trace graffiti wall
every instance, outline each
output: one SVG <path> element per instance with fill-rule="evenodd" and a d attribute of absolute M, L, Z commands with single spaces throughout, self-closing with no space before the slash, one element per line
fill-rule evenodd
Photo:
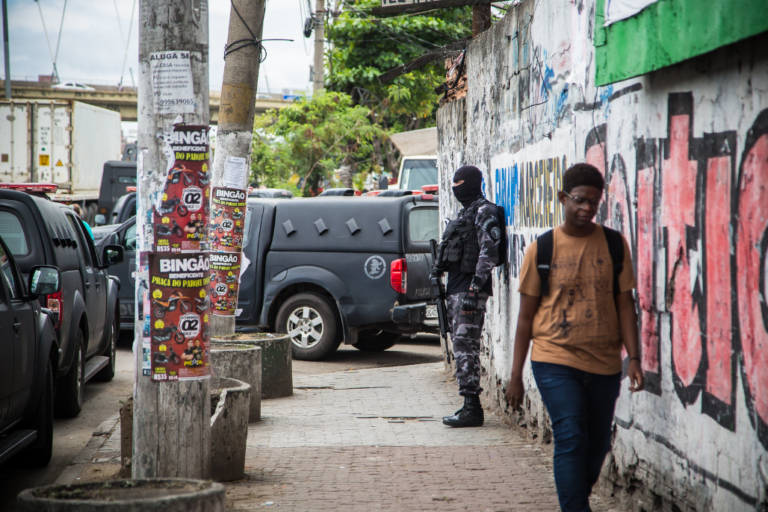
<path fill-rule="evenodd" d="M 518 303 L 518 275 L 525 249 L 538 235 L 559 224 L 563 215 L 556 197 L 564 171 L 575 162 L 589 162 L 602 171 L 608 184 L 598 221 L 624 233 L 633 256 L 638 285 L 636 295 L 642 362 L 648 380 L 647 391 L 630 396 L 625 380 L 617 408 L 612 452 L 603 471 L 602 485 L 622 494 L 628 510 L 655 510 L 671 502 L 698 510 L 763 510 L 768 486 L 768 191 L 768 55 L 768 33 L 654 73 L 605 87 L 594 87 L 594 0 L 525 1 L 509 10 L 506 17 L 470 44 L 467 54 L 468 97 L 442 106 L 438 114 L 443 217 L 458 210 L 449 193 L 450 174 L 458 165 L 474 164 L 484 171 L 486 196 L 505 207 L 510 259 L 508 273 L 497 271 L 484 336 L 483 371 L 491 405 L 511 416 L 502 394 L 510 375 Z M 525 425 L 545 431 L 547 422 L 529 371 Z"/>

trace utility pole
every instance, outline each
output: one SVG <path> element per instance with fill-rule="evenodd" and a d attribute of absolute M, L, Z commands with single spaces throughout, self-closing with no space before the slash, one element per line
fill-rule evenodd
<path fill-rule="evenodd" d="M 313 93 L 324 90 L 324 30 L 325 0 L 316 0 L 315 40 L 314 55 Z"/>
<path fill-rule="evenodd" d="M 7 4 L 7 0 L 2 0 L 2 8 L 4 43 L 5 78 L 4 82 L 5 88 L 5 99 L 11 99 L 11 80 L 10 69 L 9 40 L 8 23 Z"/>
<path fill-rule="evenodd" d="M 237 209 L 244 214 L 249 179 L 255 109 L 261 53 L 261 42 L 266 4 L 265 0 L 234 0 L 231 7 L 229 29 L 225 54 L 225 61 L 217 137 L 217 144 L 212 177 L 213 202 L 209 224 L 223 225 L 227 233 L 235 233 L 231 238 L 218 236 L 214 232 L 210 238 L 212 255 L 242 255 L 242 235 L 237 234 L 237 227 L 244 228 L 245 216 L 236 221 Z M 234 335 L 235 329 L 234 307 L 223 311 L 217 309 L 211 317 L 210 330 L 212 336 Z M 230 207 L 226 217 L 216 212 Z M 233 282 L 234 292 L 237 296 L 237 287 Z M 242 196 L 238 195 L 235 191 L 242 191 Z M 234 266 L 240 267 L 239 260 Z M 219 207 L 217 201 L 224 205 Z"/>
<path fill-rule="evenodd" d="M 165 477 L 209 479 L 211 471 L 211 446 L 209 378 L 191 378 L 187 380 L 174 380 L 171 371 L 166 382 L 155 379 L 156 362 L 164 357 L 179 364 L 179 345 L 172 342 L 156 344 L 149 337 L 165 326 L 177 326 L 183 331 L 181 312 L 195 314 L 195 305 L 185 311 L 183 299 L 172 305 L 166 293 L 149 294 L 148 287 L 154 286 L 156 274 L 149 269 L 149 263 L 160 254 L 155 245 L 169 224 L 169 217 L 193 210 L 192 201 L 199 201 L 201 193 L 194 199 L 183 199 L 186 209 L 177 209 L 179 200 L 172 201 L 171 212 L 160 221 L 154 210 L 164 199 L 167 178 L 172 166 L 198 145 L 175 152 L 172 146 L 174 131 L 183 131 L 185 126 L 204 126 L 195 135 L 187 144 L 207 143 L 207 127 L 209 123 L 208 0 L 140 0 L 138 114 L 137 226 L 139 253 L 136 270 L 135 375 L 132 470 L 132 478 L 156 478 Z M 155 299 L 166 301 L 164 323 L 155 319 L 159 308 Z M 202 261 L 203 253 L 183 254 Z M 174 185 L 167 188 L 169 194 L 176 195 L 174 188 L 183 185 Z M 176 282 L 189 281 L 180 276 Z M 199 202 L 193 208 L 202 209 Z"/>

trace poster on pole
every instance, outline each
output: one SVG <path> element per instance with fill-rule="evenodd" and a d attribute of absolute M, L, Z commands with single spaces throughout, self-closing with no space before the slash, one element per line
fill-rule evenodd
<path fill-rule="evenodd" d="M 150 69 L 152 76 L 152 86 L 154 109 L 154 114 L 174 114 L 195 113 L 195 103 L 190 53 L 186 51 L 166 51 L 150 53 Z"/>
<path fill-rule="evenodd" d="M 149 290 L 150 302 L 150 334 L 152 351 L 151 360 L 151 380 L 156 381 L 168 381 L 202 379 L 210 378 L 210 359 L 208 329 L 210 306 L 207 291 L 210 280 L 208 273 L 209 263 L 208 254 L 165 254 L 151 253 L 149 257 L 150 277 Z"/>
<path fill-rule="evenodd" d="M 209 246 L 212 251 L 235 252 L 241 252 L 244 233 L 247 201 L 247 191 L 230 188 L 215 187 L 213 190 L 210 220 L 208 225 L 209 231 Z"/>
<path fill-rule="evenodd" d="M 210 298 L 212 311 L 214 315 L 223 316 L 234 316 L 237 308 L 237 303 L 239 288 L 239 282 L 241 262 L 241 253 L 209 253 L 210 269 Z"/>
<path fill-rule="evenodd" d="M 169 136 L 170 140 L 169 145 L 173 154 L 173 161 L 161 195 L 152 213 L 154 236 L 154 252 L 163 253 L 174 253 L 197 252 L 204 250 L 206 245 L 205 234 L 209 208 L 208 204 L 210 192 L 209 147 L 208 126 L 177 126 Z"/>

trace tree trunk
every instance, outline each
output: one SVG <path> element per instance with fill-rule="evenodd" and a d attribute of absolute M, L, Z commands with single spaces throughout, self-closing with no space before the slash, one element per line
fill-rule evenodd
<path fill-rule="evenodd" d="M 168 159 L 174 159 L 173 154 L 166 155 L 163 134 L 169 133 L 180 117 L 186 125 L 209 125 L 208 28 L 208 0 L 143 0 L 140 4 L 139 41 L 140 78 L 138 90 L 138 190 L 137 227 L 140 255 L 137 259 L 137 283 L 150 283 L 146 260 L 152 244 L 151 228 L 146 221 L 152 207 L 151 200 L 161 194 L 166 180 Z M 209 380 L 153 382 L 150 376 L 143 374 L 143 334 L 144 318 L 137 314 L 134 345 L 136 382 L 133 426 L 134 442 L 132 461 L 132 478 L 156 478 L 165 477 L 209 479 L 211 458 Z M 173 113 L 157 114 L 149 55 L 156 52 L 188 52 L 190 56 L 194 111 L 181 114 Z M 150 314 L 143 306 L 147 287 L 137 286 L 135 311 Z"/>
<path fill-rule="evenodd" d="M 246 170 L 244 179 L 239 188 L 246 189 L 250 180 L 250 168 L 256 100 L 261 49 L 260 45 L 249 45 L 228 54 L 225 62 L 217 138 L 217 146 L 213 166 L 212 187 L 224 187 L 224 173 L 227 160 L 232 157 L 245 159 Z M 263 26 L 266 2 L 262 0 L 236 0 L 230 12 L 228 43 L 233 48 L 241 47 L 243 43 L 233 43 L 244 40 L 261 39 Z M 221 336 L 235 333 L 235 316 L 224 316 L 215 314 L 210 317 L 210 336 Z"/>

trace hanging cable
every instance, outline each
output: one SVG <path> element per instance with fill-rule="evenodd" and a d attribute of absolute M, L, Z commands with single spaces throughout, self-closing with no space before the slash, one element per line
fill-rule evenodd
<path fill-rule="evenodd" d="M 134 0 L 132 10 L 130 21 L 129 25 L 128 36 L 124 43 L 125 47 L 125 51 L 123 64 L 121 72 L 120 85 L 122 87 L 123 80 L 124 76 L 124 72 L 127 61 L 133 22 L 137 0 Z"/>
<path fill-rule="evenodd" d="M 56 62 L 57 63 L 58 54 L 60 46 L 61 37 L 63 29 L 65 14 L 67 4 L 67 0 L 64 0 L 64 4 L 62 14 L 60 26 L 60 30 L 58 36 L 58 38 L 54 60 L 54 71 L 57 81 L 59 78 Z"/>
<path fill-rule="evenodd" d="M 48 46 L 51 59 L 55 70 L 55 60 L 53 51 L 45 23 L 41 5 L 39 0 L 35 0 L 36 4 L 37 3 L 46 39 Z"/>
<path fill-rule="evenodd" d="M 233 0 L 231 0 L 231 4 L 234 11 L 251 36 L 251 38 L 241 39 L 225 45 L 224 56 L 224 61 L 229 54 L 247 47 L 255 46 L 259 47 L 260 63 L 265 61 L 267 57 L 267 52 L 262 43 L 265 41 L 286 41 L 293 42 L 293 39 L 258 39 L 243 18 L 237 9 Z M 265 16 L 263 16 L 259 30 L 261 32 Z"/>

